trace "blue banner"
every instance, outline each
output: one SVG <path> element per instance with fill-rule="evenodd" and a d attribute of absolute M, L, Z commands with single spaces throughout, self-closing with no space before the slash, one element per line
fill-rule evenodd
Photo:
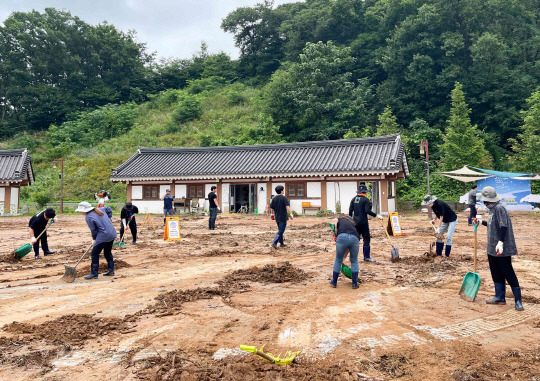
<path fill-rule="evenodd" d="M 502 202 L 506 205 L 507 209 L 511 211 L 532 211 L 532 205 L 526 202 L 520 202 L 523 198 L 531 194 L 531 189 L 530 180 L 518 180 L 510 178 L 496 177 L 488 177 L 488 178 L 477 181 L 478 189 L 478 193 L 481 193 L 482 189 L 487 186 L 492 186 L 496 190 L 498 195 L 502 198 Z"/>

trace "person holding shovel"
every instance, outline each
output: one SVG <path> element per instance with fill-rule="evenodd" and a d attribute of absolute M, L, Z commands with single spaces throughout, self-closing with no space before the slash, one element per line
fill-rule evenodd
<path fill-rule="evenodd" d="M 524 309 L 521 300 L 521 292 L 520 285 L 512 265 L 512 256 L 518 255 L 510 216 L 505 206 L 500 203 L 501 198 L 493 187 L 488 186 L 483 188 L 480 199 L 485 205 L 489 211 L 489 220 L 481 223 L 488 228 L 487 233 L 487 252 L 489 265 L 495 289 L 495 297 L 486 301 L 487 304 L 492 304 L 505 305 L 506 281 L 510 285 L 515 299 L 515 309 L 520 311 Z"/>
<path fill-rule="evenodd" d="M 277 185 L 275 189 L 277 194 L 272 200 L 270 206 L 272 213 L 275 217 L 274 218 L 278 226 L 278 231 L 271 245 L 274 249 L 278 248 L 277 244 L 280 243 L 281 247 L 287 246 L 284 242 L 283 237 L 290 214 L 290 219 L 293 220 L 293 218 L 290 207 L 290 204 L 286 196 L 283 195 L 284 187 L 281 185 Z"/>
<path fill-rule="evenodd" d="M 445 256 L 449 257 L 452 246 L 452 238 L 458 222 L 458 218 L 455 212 L 451 209 L 449 205 L 443 201 L 438 200 L 436 196 L 426 195 L 421 204 L 422 206 L 426 206 L 432 209 L 438 219 L 439 219 L 438 228 L 439 235 L 436 241 L 436 254 L 441 257 L 443 249 L 445 249 Z M 447 231 L 446 248 L 442 237 Z"/>
<path fill-rule="evenodd" d="M 359 270 L 358 258 L 360 234 L 357 229 L 356 222 L 349 217 L 343 217 L 332 220 L 337 229 L 336 236 L 336 255 L 333 267 L 333 275 L 330 284 L 333 288 L 337 287 L 337 280 L 340 272 L 341 266 L 347 251 L 350 253 L 352 286 L 353 289 L 358 289 L 358 284 L 357 282 Z"/>
<path fill-rule="evenodd" d="M 372 211 L 372 204 L 366 195 L 369 191 L 365 184 L 361 184 L 357 190 L 357 194 L 351 201 L 349 209 L 349 217 L 354 218 L 354 222 L 356 223 L 356 228 L 360 236 L 361 234 L 363 241 L 363 251 L 364 261 L 369 262 L 375 262 L 375 259 L 370 258 L 370 233 L 367 215 L 381 219 L 383 219 L 382 215 L 378 215 Z"/>
<path fill-rule="evenodd" d="M 76 211 L 86 216 L 85 217 L 86 222 L 91 231 L 93 248 L 91 254 L 91 273 L 83 278 L 88 280 L 98 278 L 99 266 L 99 256 L 102 250 L 108 264 L 108 271 L 102 275 L 106 276 L 110 276 L 114 275 L 114 262 L 112 254 L 113 243 L 117 236 L 116 231 L 111 221 L 112 215 L 112 209 L 109 207 L 93 208 L 89 202 L 80 202 Z"/>
<path fill-rule="evenodd" d="M 31 217 L 29 221 L 29 232 L 35 255 L 35 259 L 40 259 L 39 250 L 39 242 L 41 242 L 41 246 L 45 256 L 51 255 L 55 253 L 54 251 L 50 251 L 48 245 L 47 234 L 44 230 L 51 219 L 55 222 L 57 222 L 57 219 L 55 211 L 53 208 L 48 208 L 44 210 Z M 36 237 L 38 237 L 42 232 L 43 233 L 38 241 Z"/>
<path fill-rule="evenodd" d="M 127 202 L 123 208 L 122 207 L 120 218 L 121 216 L 120 237 L 121 240 L 128 225 L 129 225 L 133 240 L 132 242 L 134 245 L 138 243 L 136 242 L 137 234 L 137 227 L 135 218 L 135 214 L 139 214 L 139 209 L 130 202 Z"/>

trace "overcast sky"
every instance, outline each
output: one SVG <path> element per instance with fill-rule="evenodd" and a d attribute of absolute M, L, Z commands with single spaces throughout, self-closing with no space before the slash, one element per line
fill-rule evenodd
<path fill-rule="evenodd" d="M 48 7 L 69 11 L 73 15 L 92 25 L 105 21 L 126 32 L 131 29 L 136 30 L 139 42 L 146 42 L 149 52 L 156 51 L 158 57 L 190 58 L 199 49 L 202 41 L 207 42 L 210 52 L 224 51 L 234 58 L 238 58 L 239 52 L 234 45 L 233 36 L 220 29 L 222 19 L 238 7 L 252 6 L 264 0 L 0 0 L 0 24 L 14 11 L 27 11 L 36 10 L 41 12 Z M 300 1 L 301 0 L 275 0 L 274 5 Z"/>

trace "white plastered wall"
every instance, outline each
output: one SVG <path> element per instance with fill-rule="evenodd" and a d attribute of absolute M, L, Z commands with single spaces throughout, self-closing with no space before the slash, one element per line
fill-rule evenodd
<path fill-rule="evenodd" d="M 4 210 L 5 192 L 6 188 L 4 187 L 0 187 L 0 215 L 2 215 L 4 214 Z"/>
<path fill-rule="evenodd" d="M 257 183 L 256 193 L 257 203 L 258 214 L 264 214 L 264 212 L 266 208 L 266 183 Z M 262 187 L 263 191 L 260 190 Z"/>
<path fill-rule="evenodd" d="M 144 214 L 149 213 L 162 215 L 163 213 L 163 201 L 159 200 L 153 201 L 133 200 L 133 204 L 139 209 L 139 214 Z M 154 219 L 154 223 L 156 222 Z"/>
<path fill-rule="evenodd" d="M 11 187 L 11 193 L 10 210 L 10 214 L 13 215 L 18 214 L 19 204 L 19 188 L 15 187 Z"/>
<path fill-rule="evenodd" d="M 218 195 L 218 197 L 221 197 L 221 203 L 222 209 L 224 213 L 229 213 L 230 211 L 229 207 L 230 207 L 229 203 L 229 199 L 230 183 L 222 183 L 222 190 L 221 195 Z"/>
<path fill-rule="evenodd" d="M 310 198 L 320 198 L 321 196 L 321 182 L 308 182 L 307 185 L 307 191 L 306 196 Z"/>
<path fill-rule="evenodd" d="M 142 185 L 133 185 L 131 189 L 132 195 L 132 200 L 141 200 L 143 197 L 143 189 Z"/>
<path fill-rule="evenodd" d="M 185 198 L 187 194 L 187 188 L 186 184 L 176 184 L 175 187 L 175 198 Z"/>
<path fill-rule="evenodd" d="M 336 203 L 340 200 L 341 208 L 341 213 L 347 214 L 350 202 L 356 194 L 357 188 L 357 181 L 351 181 L 347 182 L 345 181 L 338 182 L 327 182 L 327 209 L 336 212 Z"/>

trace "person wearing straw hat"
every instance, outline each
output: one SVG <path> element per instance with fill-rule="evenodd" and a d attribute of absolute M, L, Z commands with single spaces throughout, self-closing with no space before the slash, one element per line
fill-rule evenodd
<path fill-rule="evenodd" d="M 118 237 L 111 220 L 112 216 L 112 209 L 109 207 L 94 208 L 89 202 L 80 202 L 76 211 L 86 216 L 85 217 L 86 222 L 91 231 L 93 248 L 91 255 L 91 273 L 83 278 L 88 280 L 98 278 L 99 266 L 99 256 L 102 250 L 108 265 L 108 271 L 102 275 L 106 276 L 110 276 L 114 275 L 114 262 L 112 254 L 112 248 L 114 240 Z"/>
<path fill-rule="evenodd" d="M 45 256 L 51 255 L 55 253 L 54 251 L 50 251 L 48 246 L 47 233 L 46 231 L 43 233 L 38 242 L 37 238 L 45 229 L 47 225 L 51 219 L 55 222 L 57 222 L 56 211 L 52 208 L 48 208 L 44 210 L 31 217 L 29 221 L 29 232 L 35 255 L 35 259 L 40 259 L 39 252 L 39 242 L 41 242 L 41 246 Z"/>
<path fill-rule="evenodd" d="M 441 236 L 447 232 L 446 243 L 446 248 L 444 245 L 444 241 L 438 237 L 436 241 L 436 254 L 441 257 L 443 249 L 445 249 L 445 256 L 449 258 L 451 251 L 453 234 L 456 228 L 458 221 L 458 217 L 448 204 L 434 196 L 430 195 L 426 195 L 420 205 L 430 207 L 439 220 L 438 231 Z"/>
<path fill-rule="evenodd" d="M 370 258 L 370 233 L 367 215 L 378 218 L 381 220 L 384 218 L 380 215 L 378 215 L 372 211 L 372 204 L 366 195 L 369 191 L 365 184 L 361 184 L 357 190 L 357 194 L 351 201 L 349 209 L 349 217 L 353 218 L 356 224 L 356 228 L 360 236 L 362 236 L 363 242 L 363 251 L 364 261 L 369 262 L 375 262 L 375 259 Z"/>
<path fill-rule="evenodd" d="M 517 248 L 515 240 L 510 216 L 504 205 L 500 203 L 501 198 L 493 187 L 488 186 L 483 188 L 480 199 L 485 205 L 489 211 L 489 217 L 488 221 L 482 221 L 482 225 L 487 226 L 487 251 L 490 270 L 494 284 L 495 290 L 495 297 L 486 301 L 487 304 L 494 304 L 505 305 L 506 281 L 510 285 L 515 299 L 515 309 L 520 311 L 524 309 L 521 300 L 521 291 L 518 280 L 512 265 L 512 256 L 517 255 Z"/>

